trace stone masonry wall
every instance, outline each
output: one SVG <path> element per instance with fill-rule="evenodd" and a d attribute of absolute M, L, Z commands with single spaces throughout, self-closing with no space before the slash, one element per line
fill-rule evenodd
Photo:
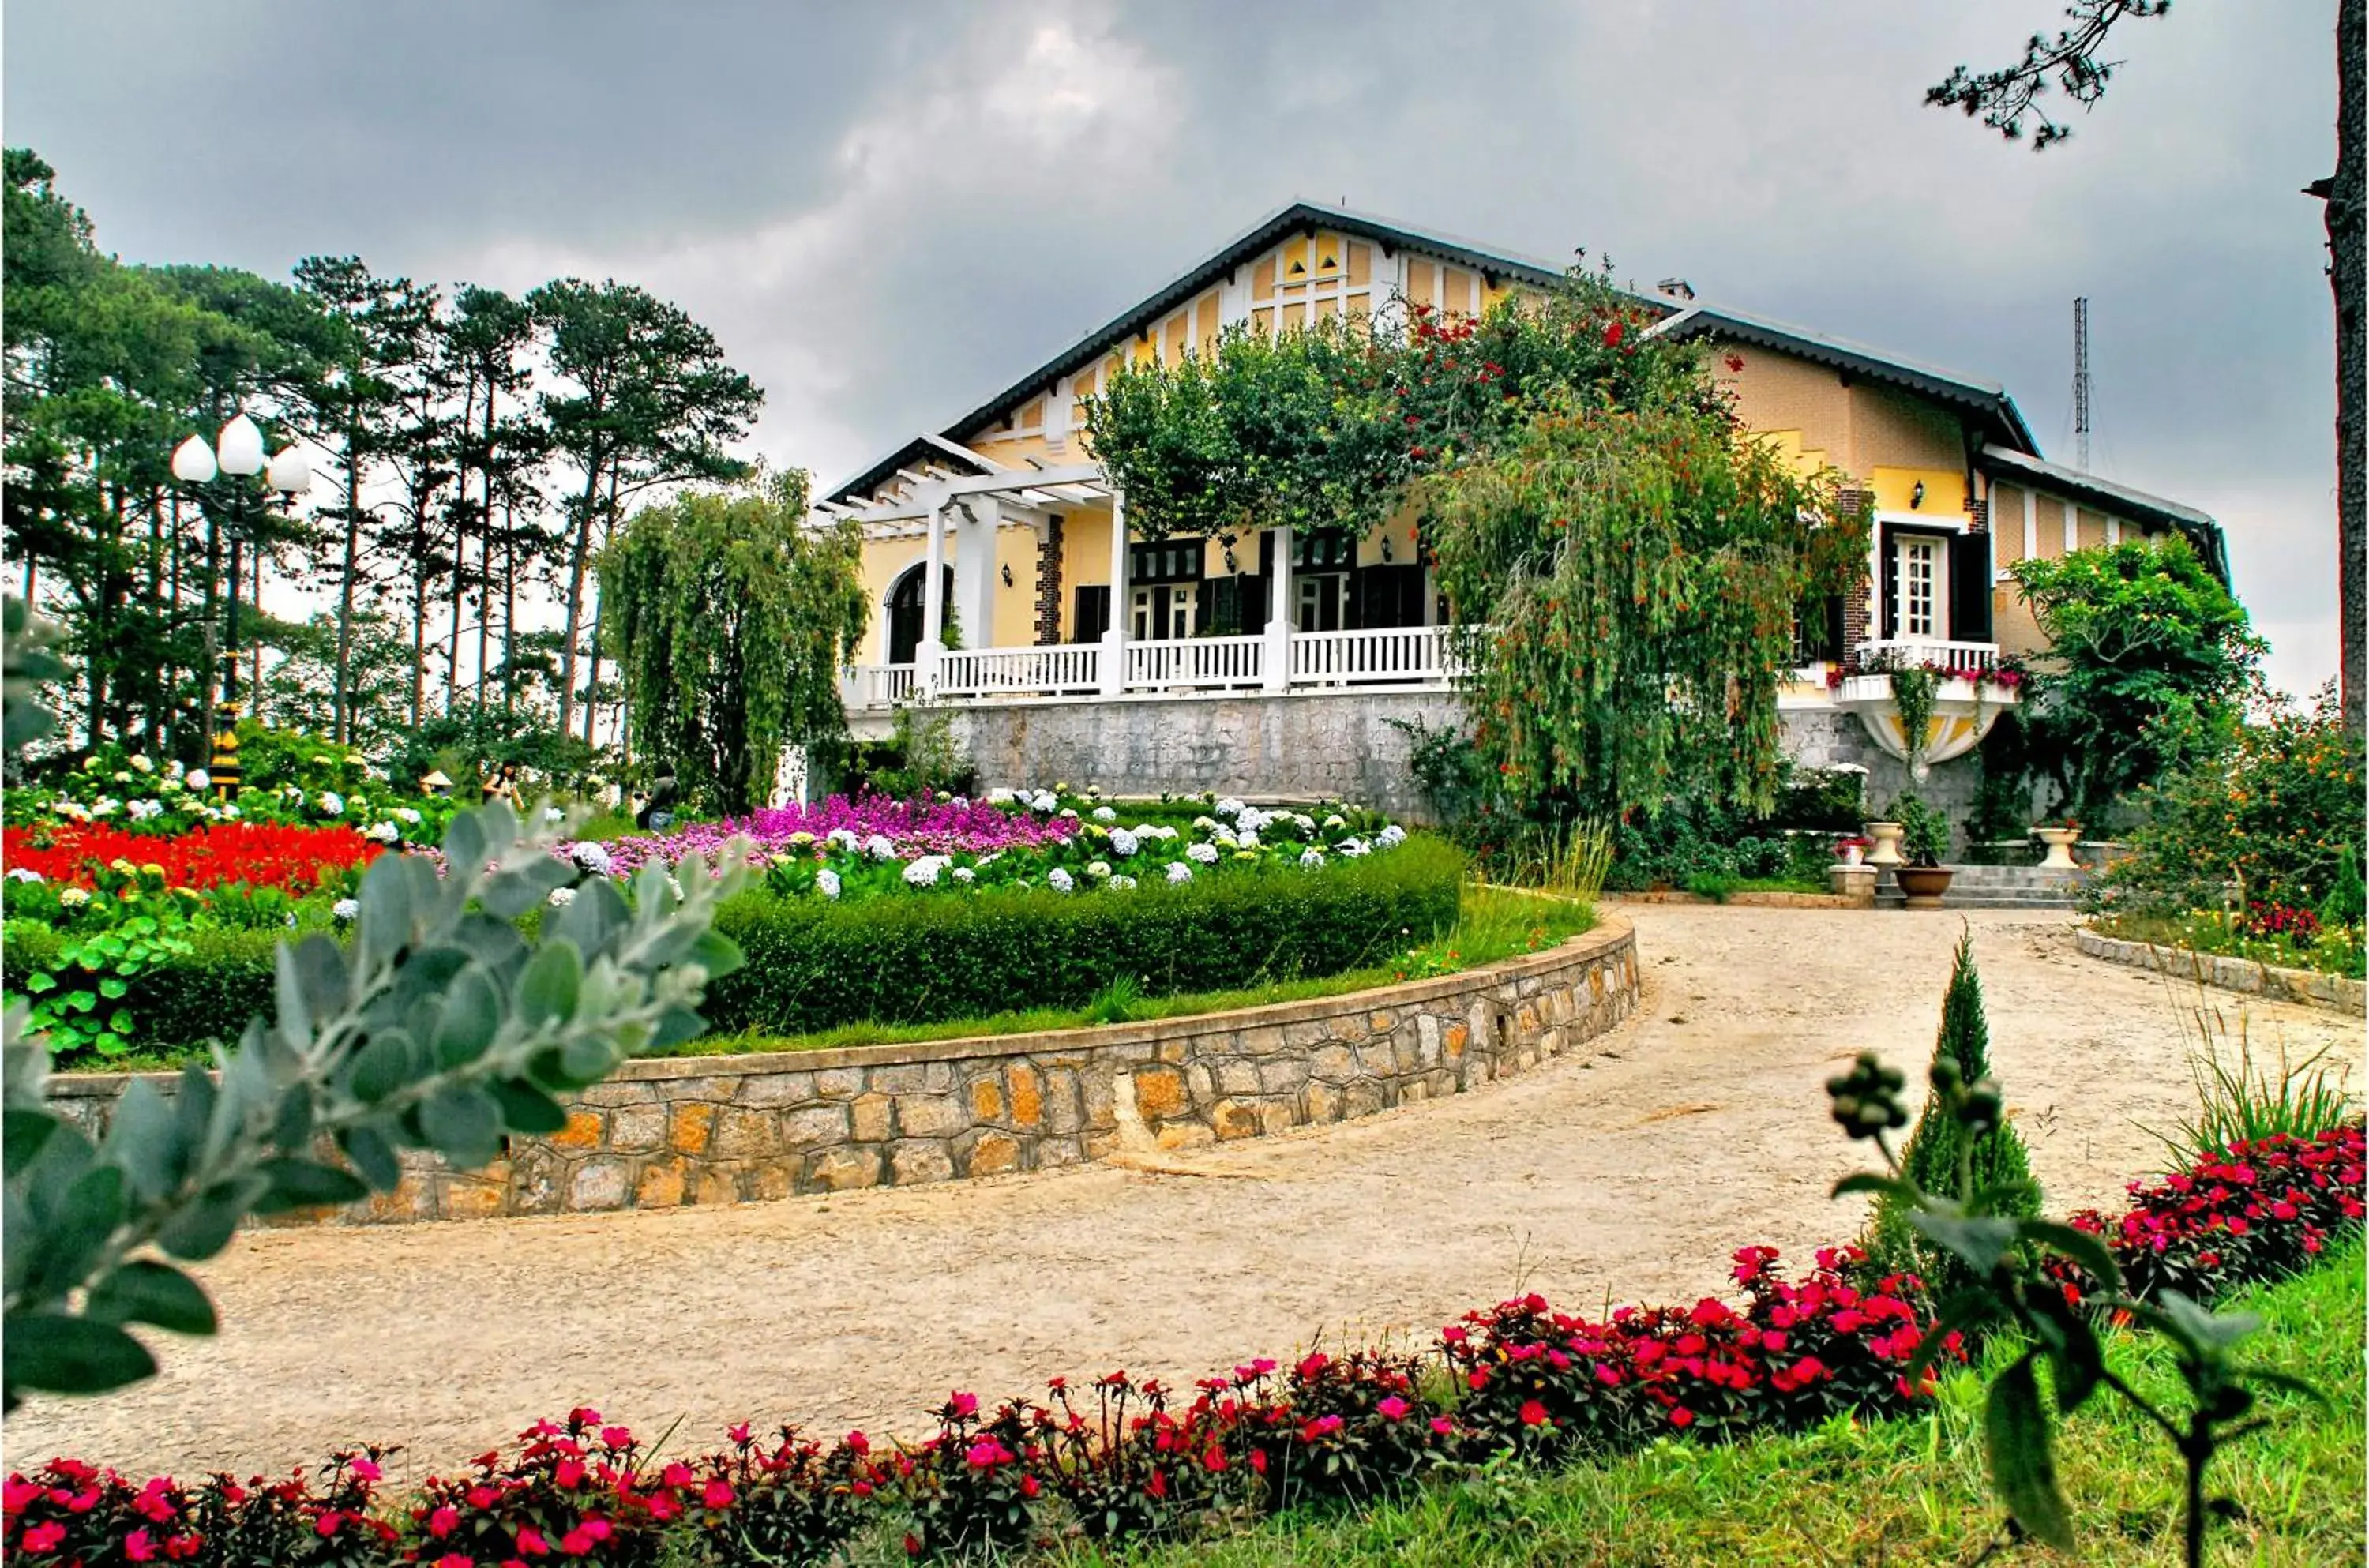
<path fill-rule="evenodd" d="M 395 1190 L 350 1209 L 290 1217 L 292 1223 L 447 1219 L 724 1203 L 1071 1166 L 1127 1147 L 1175 1150 L 1345 1119 L 1464 1091 L 1576 1048 L 1608 1029 L 1635 1006 L 1639 979 L 1632 928 L 1608 917 L 1596 929 L 1542 953 L 1461 973 L 1331 998 L 1187 1018 L 1065 1032 L 816 1052 L 635 1060 L 576 1101 L 564 1131 L 517 1141 L 509 1157 L 481 1173 L 455 1173 L 431 1154 L 406 1154 L 406 1177 Z M 95 1137 L 131 1075 L 66 1074 L 52 1081 L 52 1095 Z M 169 1095 L 173 1075 L 149 1078 Z"/>
<path fill-rule="evenodd" d="M 1390 721 L 1419 721 L 1435 727 L 1457 724 L 1460 706 L 1451 692 L 1293 693 L 1266 696 L 947 704 L 952 739 L 983 780 L 1002 784 L 1098 785 L 1110 794 L 1141 796 L 1210 792 L 1270 799 L 1291 796 L 1346 799 L 1419 822 L 1429 815 L 1408 771 L 1409 737 Z"/>

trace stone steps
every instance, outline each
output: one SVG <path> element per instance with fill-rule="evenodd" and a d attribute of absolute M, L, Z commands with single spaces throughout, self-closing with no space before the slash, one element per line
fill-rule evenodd
<path fill-rule="evenodd" d="M 2044 870 L 2037 866 L 1958 865 L 1944 898 L 1945 907 L 1966 909 L 2018 909 L 2038 910 L 2073 910 L 2078 907 L 2079 893 L 2087 878 L 2086 871 Z M 1905 897 L 1888 876 L 1879 884 L 1876 907 L 1896 909 L 1904 907 Z"/>

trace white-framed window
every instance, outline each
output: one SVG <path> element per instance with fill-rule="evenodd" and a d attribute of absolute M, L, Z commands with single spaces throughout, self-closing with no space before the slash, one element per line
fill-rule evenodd
<path fill-rule="evenodd" d="M 1940 536 L 1895 533 L 1894 612 L 1895 636 L 1904 640 L 1942 641 L 1947 640 L 1949 541 Z"/>

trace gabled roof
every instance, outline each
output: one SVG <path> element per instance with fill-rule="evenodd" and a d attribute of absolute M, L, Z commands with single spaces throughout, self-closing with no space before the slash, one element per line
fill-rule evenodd
<path fill-rule="evenodd" d="M 845 502 L 851 497 L 867 495 L 907 467 L 925 472 L 930 464 L 957 465 L 981 475 L 999 471 L 1000 466 L 972 449 L 949 438 L 926 433 L 915 437 L 823 498 L 825 503 Z"/>
<path fill-rule="evenodd" d="M 2019 452 L 2037 454 L 2037 444 L 2010 396 L 1997 384 L 1913 361 L 1867 346 L 1720 307 L 1690 305 L 1651 330 L 1680 338 L 1705 337 L 1761 346 L 1827 365 L 1870 380 L 1897 385 L 1976 415 L 1989 441 Z"/>
<path fill-rule="evenodd" d="M 942 435 L 954 440 L 1019 407 L 1059 377 L 1100 359 L 1240 267 L 1294 234 L 1310 235 L 1323 230 L 1373 241 L 1390 250 L 1417 250 L 1481 271 L 1487 280 L 1508 279 L 1545 287 L 1562 280 L 1563 269 L 1548 261 L 1501 251 L 1342 208 L 1294 201 L 1244 231 L 1154 293 L 1068 346 L 1033 371 L 943 428 Z M 869 491 L 902 466 L 911 466 L 916 442 L 909 444 L 830 492 L 826 499 L 840 500 Z M 1640 303 L 1667 310 L 1668 303 L 1640 296 Z"/>
<path fill-rule="evenodd" d="M 1994 476 L 2030 484 L 2079 502 L 2087 502 L 2115 514 L 2181 532 L 2225 588 L 2230 580 L 2224 530 L 2214 518 L 2203 511 L 2077 470 L 2045 462 L 2031 454 L 1987 444 L 1980 454 L 1980 466 Z"/>

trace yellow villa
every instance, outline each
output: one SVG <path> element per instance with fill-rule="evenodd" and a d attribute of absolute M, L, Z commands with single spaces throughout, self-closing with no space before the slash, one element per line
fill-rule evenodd
<path fill-rule="evenodd" d="M 1123 363 L 1177 361 L 1238 326 L 1264 332 L 1408 303 L 1464 315 L 1559 280 L 1554 267 L 1341 210 L 1296 203 L 1260 223 L 1143 301 L 938 430 L 920 434 L 821 498 L 818 510 L 860 519 L 875 620 L 845 694 L 859 729 L 914 699 L 946 705 L 984 773 L 1060 776 L 1127 786 L 1400 795 L 1373 758 L 1309 762 L 1308 750 L 1404 753 L 1387 720 L 1451 712 L 1443 610 L 1401 521 L 1356 537 L 1276 529 L 1226 540 L 1140 541 L 1084 441 L 1082 405 Z M 1846 341 L 1696 302 L 1677 283 L 1640 303 L 1663 317 L 1652 331 L 1708 341 L 1745 427 L 1809 464 L 1833 464 L 1871 497 L 1876 527 L 1865 581 L 1800 632 L 1801 669 L 1780 699 L 1791 748 L 1806 761 L 1832 762 L 1903 750 L 1881 666 L 1894 658 L 1972 672 L 2042 642 L 2008 575 L 2021 558 L 2179 531 L 2226 580 L 2221 530 L 2206 514 L 2047 462 L 2002 387 Z M 1970 750 L 2008 694 L 1959 679 L 1945 681 L 1925 756 L 1937 764 Z"/>

